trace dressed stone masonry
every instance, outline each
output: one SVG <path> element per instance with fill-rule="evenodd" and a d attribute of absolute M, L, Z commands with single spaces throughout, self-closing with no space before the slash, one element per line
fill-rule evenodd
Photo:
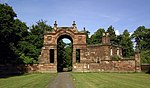
<path fill-rule="evenodd" d="M 55 20 L 54 27 L 54 31 L 51 32 L 47 31 L 44 36 L 44 43 L 42 49 L 40 57 L 39 55 L 40 61 L 37 71 L 42 72 L 57 72 L 58 67 L 57 60 L 57 42 L 62 39 L 65 38 L 66 38 L 70 39 L 73 45 L 72 60 L 72 71 L 75 72 L 133 72 L 137 71 L 137 72 L 141 71 L 140 62 L 140 55 L 139 50 L 136 50 L 135 57 L 136 58 L 124 59 L 122 56 L 122 48 L 118 46 L 112 45 L 110 43 L 109 33 L 105 32 L 104 34 L 103 32 L 102 43 L 101 45 L 87 45 L 86 40 L 86 35 L 84 32 L 80 32 L 78 31 L 74 20 L 73 23 L 71 27 L 57 27 L 57 24 Z M 76 51 L 77 49 L 80 50 L 80 62 L 76 61 Z M 122 59 L 118 60 L 114 60 L 112 59 L 114 55 L 117 55 Z"/>

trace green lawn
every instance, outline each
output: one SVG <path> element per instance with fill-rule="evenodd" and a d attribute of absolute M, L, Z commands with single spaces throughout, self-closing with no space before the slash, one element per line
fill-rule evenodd
<path fill-rule="evenodd" d="M 48 84 L 50 80 L 55 74 L 45 73 L 42 74 L 38 73 L 36 74 L 27 74 L 19 76 L 15 76 L 6 78 L 0 78 L 0 88 L 45 88 Z"/>
<path fill-rule="evenodd" d="M 72 73 L 70 74 L 74 77 L 73 78 L 76 88 L 150 88 L 150 76 L 149 74 L 139 73 Z"/>

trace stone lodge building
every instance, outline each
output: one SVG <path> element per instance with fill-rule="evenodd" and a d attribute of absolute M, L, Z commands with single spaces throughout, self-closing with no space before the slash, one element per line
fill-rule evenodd
<path fill-rule="evenodd" d="M 117 46 L 112 45 L 111 46 L 109 36 L 108 38 L 109 33 L 103 33 L 102 42 L 102 44 L 100 45 L 87 45 L 86 40 L 86 34 L 83 32 L 78 32 L 75 22 L 75 20 L 73 23 L 71 27 L 57 27 L 57 25 L 56 20 L 54 26 L 54 31 L 45 33 L 44 38 L 44 43 L 42 49 L 40 57 L 39 55 L 40 61 L 40 62 L 37 66 L 36 71 L 43 72 L 57 72 L 58 67 L 57 56 L 57 42 L 62 39 L 64 38 L 68 38 L 72 43 L 73 44 L 72 59 L 72 71 L 75 72 L 130 72 L 141 71 L 140 64 L 140 56 L 139 51 L 137 48 L 136 53 L 134 58 L 126 59 L 125 60 L 122 56 L 122 48 Z M 120 59 L 121 60 L 113 60 L 114 55 L 118 55 Z M 80 58 L 77 59 L 76 57 L 76 53 L 77 51 L 79 52 Z"/>

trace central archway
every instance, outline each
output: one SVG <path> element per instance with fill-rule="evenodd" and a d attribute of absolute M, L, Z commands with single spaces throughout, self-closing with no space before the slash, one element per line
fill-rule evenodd
<path fill-rule="evenodd" d="M 73 52 L 73 40 L 69 35 L 65 34 L 61 35 L 60 35 L 57 40 L 57 72 L 70 71 L 72 71 L 72 58 L 73 54 L 72 56 Z M 69 42 L 68 44 L 63 41 L 64 38 L 70 40 L 70 44 Z"/>
<path fill-rule="evenodd" d="M 59 58 L 58 53 L 59 52 L 57 48 L 58 48 L 58 41 L 59 41 L 64 38 L 66 38 L 70 40 L 72 44 L 72 54 L 71 54 L 72 56 L 71 60 L 72 64 L 71 62 L 72 71 L 78 71 L 82 69 L 83 68 L 77 69 L 79 67 L 77 66 L 78 64 L 80 68 L 81 66 L 79 65 L 83 65 L 82 64 L 86 59 L 84 52 L 85 52 L 87 48 L 86 39 L 86 33 L 83 31 L 79 32 L 77 29 L 75 22 L 74 21 L 71 27 L 57 27 L 56 21 L 54 25 L 54 30 L 51 32 L 49 32 L 49 31 L 44 34 L 44 47 L 43 45 L 40 57 L 40 65 L 45 66 L 45 69 L 41 69 L 43 70 L 52 72 L 56 72 L 63 71 L 63 69 L 64 67 L 60 65 L 62 63 L 62 59 L 58 59 L 62 57 L 60 56 Z M 60 67 L 60 71 L 59 69 Z"/>

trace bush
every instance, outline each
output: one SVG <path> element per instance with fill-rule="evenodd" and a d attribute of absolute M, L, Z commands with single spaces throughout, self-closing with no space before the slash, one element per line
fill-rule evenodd
<path fill-rule="evenodd" d="M 36 59 L 35 61 L 34 58 L 29 57 L 24 55 L 25 54 L 20 54 L 22 55 L 18 58 L 22 59 L 23 63 L 26 64 L 32 64 L 37 63 Z"/>
<path fill-rule="evenodd" d="M 118 55 L 114 55 L 112 58 L 112 60 L 119 60 L 120 59 Z"/>

